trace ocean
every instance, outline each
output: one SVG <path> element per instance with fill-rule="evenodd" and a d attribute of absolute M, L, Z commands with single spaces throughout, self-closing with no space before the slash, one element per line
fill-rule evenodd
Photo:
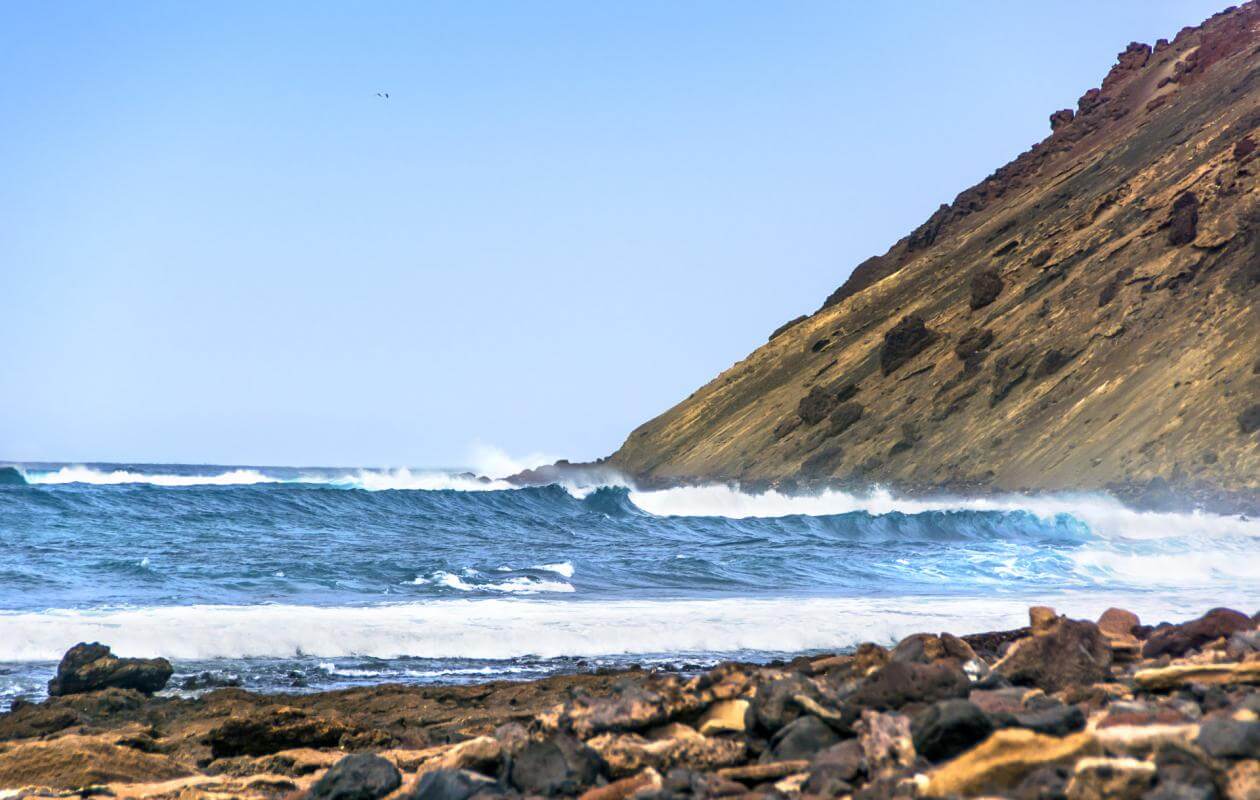
<path fill-rule="evenodd" d="M 125 656 L 167 656 L 177 668 L 169 692 L 193 691 L 199 681 L 275 691 L 305 691 L 380 682 L 452 682 L 541 677 L 549 673 L 635 664 L 688 670 L 733 658 L 762 661 L 802 653 L 840 650 L 866 640 L 887 644 L 916 631 L 971 632 L 1019 627 L 1032 603 L 1091 618 L 1113 604 L 1132 609 L 1148 623 L 1190 617 L 1222 603 L 1253 613 L 1260 604 L 1260 521 L 1202 513 L 1140 513 L 1105 497 L 1087 495 L 914 500 L 887 494 L 748 495 L 726 485 L 641 492 L 627 485 L 519 487 L 448 471 L 100 464 L 19 464 L 27 484 L 0 486 L 0 709 L 19 697 L 38 700 L 62 653 L 78 641 L 101 641 Z"/>

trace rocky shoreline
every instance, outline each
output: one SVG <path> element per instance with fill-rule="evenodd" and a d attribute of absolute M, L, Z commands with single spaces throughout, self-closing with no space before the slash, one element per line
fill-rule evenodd
<path fill-rule="evenodd" d="M 867 643 L 848 653 L 807 657 L 766 665 L 727 663 L 695 676 L 640 670 L 555 676 L 532 682 L 420 687 L 391 684 L 305 695 L 262 695 L 235 688 L 216 688 L 192 699 L 157 695 L 172 673 L 167 660 L 118 658 L 102 645 L 78 645 L 66 654 L 44 703 L 19 703 L 0 719 L 0 797 L 297 798 L 348 800 L 545 796 L 576 796 L 592 800 L 704 797 L 934 797 L 1260 799 L 1260 617 L 1221 607 L 1187 623 L 1144 625 L 1130 612 L 1111 608 L 1097 622 L 1063 618 L 1047 607 L 1034 607 L 1026 629 L 961 636 L 925 633 L 908 637 L 890 649 Z"/>

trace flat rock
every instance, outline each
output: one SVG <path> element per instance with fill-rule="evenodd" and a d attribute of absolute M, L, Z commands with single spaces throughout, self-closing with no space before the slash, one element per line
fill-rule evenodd
<path fill-rule="evenodd" d="M 16 787 L 35 785 L 58 789 L 74 789 L 85 786 L 115 782 L 132 783 L 165 781 L 190 775 L 191 771 L 170 757 L 162 754 L 149 753 L 104 741 L 101 737 L 66 735 L 50 740 L 15 744 L 0 752 L 0 787 Z"/>
<path fill-rule="evenodd" d="M 1202 723 L 1196 742 L 1200 748 L 1213 757 L 1228 759 L 1260 759 L 1260 721 L 1249 719 L 1214 718 Z"/>
<path fill-rule="evenodd" d="M 1165 667 L 1138 670 L 1133 677 L 1139 687 L 1152 691 L 1169 690 L 1193 684 L 1222 685 L 1260 684 L 1260 662 L 1241 662 L 1243 663 L 1182 664 Z"/>
<path fill-rule="evenodd" d="M 1156 782 L 1156 765 L 1152 762 L 1130 758 L 1085 757 L 1076 763 L 1066 794 L 1068 800 L 1137 800 Z"/>
<path fill-rule="evenodd" d="M 1098 744 L 1089 733 L 1081 733 L 1062 738 L 1046 736 L 1022 729 L 1009 729 L 995 732 L 983 743 L 933 771 L 925 790 L 926 796 L 943 797 L 954 795 L 971 796 L 1005 792 L 1015 787 L 1026 777 L 1041 767 L 1071 763 L 1081 757 L 1098 753 Z"/>

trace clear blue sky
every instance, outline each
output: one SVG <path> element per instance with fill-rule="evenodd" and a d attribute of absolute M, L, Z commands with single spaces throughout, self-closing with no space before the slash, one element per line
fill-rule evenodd
<path fill-rule="evenodd" d="M 0 313 L 6 340 L 0 371 L 0 458 L 27 460 L 124 460 L 313 465 L 454 465 L 467 462 L 474 442 L 577 459 L 613 451 L 632 427 L 670 406 L 756 346 L 782 321 L 815 309 L 861 259 L 881 251 L 956 194 L 1048 133 L 1047 116 L 1098 83 L 1128 41 L 1170 37 L 1225 5 L 1195 0 L 910 3 L 772 2 L 113 3 L 24 1 L 0 4 Z"/>

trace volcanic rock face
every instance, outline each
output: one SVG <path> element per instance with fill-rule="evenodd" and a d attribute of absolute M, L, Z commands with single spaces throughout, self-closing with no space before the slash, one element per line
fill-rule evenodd
<path fill-rule="evenodd" d="M 1260 313 L 1255 305 L 1260 288 L 1260 153 L 1260 8 L 1253 2 L 1225 12 L 1154 47 L 1131 43 L 1099 86 L 1084 93 L 1076 110 L 1053 113 L 1051 135 L 937 212 L 887 252 L 864 261 L 816 313 L 778 331 L 772 340 L 673 408 L 634 431 L 609 463 L 647 484 L 730 479 L 766 484 L 789 479 L 831 484 L 984 489 L 1123 489 L 1136 496 L 1157 477 L 1179 496 L 1255 498 L 1260 490 Z M 830 388 L 840 375 L 864 411 L 836 436 L 823 422 L 842 402 Z M 914 458 L 888 457 L 904 443 L 914 447 Z"/>

